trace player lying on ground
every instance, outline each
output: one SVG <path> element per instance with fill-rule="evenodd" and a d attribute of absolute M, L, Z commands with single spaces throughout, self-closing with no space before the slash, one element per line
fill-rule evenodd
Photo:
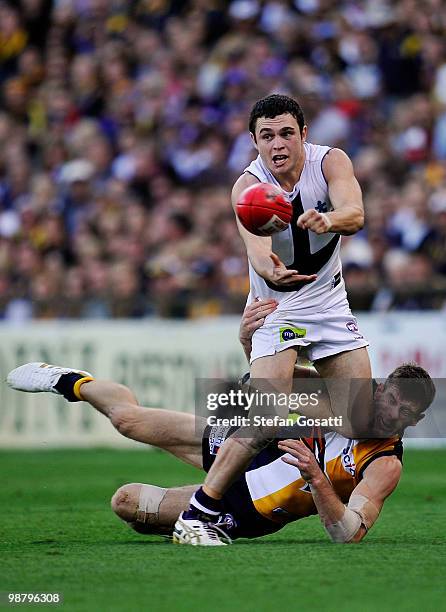
<path fill-rule="evenodd" d="M 275 532 L 290 522 L 317 513 L 333 542 L 359 542 L 377 519 L 385 500 L 395 488 L 400 478 L 402 449 L 401 435 L 406 427 L 417 423 L 433 400 L 435 389 L 428 373 L 419 366 L 403 365 L 392 373 L 384 384 L 375 386 L 374 397 L 377 423 L 395 434 L 383 439 L 354 440 L 333 432 L 313 438 L 273 440 L 256 457 L 242 476 L 228 489 L 223 498 L 220 525 L 231 538 L 256 537 Z M 70 401 L 85 400 L 106 416 L 120 433 L 129 438 L 164 449 L 183 461 L 208 471 L 220 447 L 233 430 L 228 427 L 206 427 L 206 419 L 197 419 L 193 415 L 158 409 L 142 408 L 129 388 L 116 383 L 97 381 L 86 373 L 38 363 L 22 365 L 8 375 L 8 384 L 16 389 L 31 392 L 52 392 L 61 394 Z M 112 507 L 116 514 L 141 534 L 171 534 L 178 515 L 189 506 L 190 497 L 200 485 L 196 485 L 167 489 L 152 485 L 135 483 L 122 486 L 112 497 Z M 222 545 L 222 539 L 208 516 L 201 516 L 199 521 L 175 525 L 174 538 L 177 542 L 201 545 Z M 402 396 L 398 380 L 410 377 L 418 379 L 420 391 L 416 402 Z"/>

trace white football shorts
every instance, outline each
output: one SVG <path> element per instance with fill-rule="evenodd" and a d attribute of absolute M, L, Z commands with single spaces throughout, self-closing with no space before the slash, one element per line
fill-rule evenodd
<path fill-rule="evenodd" d="M 269 356 L 293 346 L 305 347 L 304 353 L 311 362 L 322 358 L 368 346 L 368 342 L 359 331 L 356 318 L 352 314 L 347 300 L 343 300 L 340 304 L 321 312 L 311 314 L 301 311 L 276 311 L 267 317 L 263 326 L 254 332 L 252 342 L 251 363 L 260 357 Z"/>

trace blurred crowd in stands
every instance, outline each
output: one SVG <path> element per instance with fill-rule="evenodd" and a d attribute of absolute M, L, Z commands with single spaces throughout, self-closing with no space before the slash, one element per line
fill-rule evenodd
<path fill-rule="evenodd" d="M 352 158 L 364 195 L 367 224 L 359 234 L 343 239 L 344 274 L 353 310 L 446 309 L 446 11 L 442 0 L 234 0 L 228 3 L 217 0 L 0 0 L 0 317 L 7 320 L 162 316 L 183 318 L 242 312 L 248 288 L 246 255 L 235 224 L 229 200 L 230 186 L 254 156 L 246 124 L 254 100 L 273 92 L 294 95 L 302 105 L 309 128 L 309 141 L 343 148 Z"/>

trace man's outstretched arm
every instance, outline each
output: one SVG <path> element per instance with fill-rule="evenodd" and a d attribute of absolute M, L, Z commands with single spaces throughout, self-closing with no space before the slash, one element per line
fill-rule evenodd
<path fill-rule="evenodd" d="M 380 457 L 373 461 L 366 469 L 362 480 L 355 488 L 351 495 L 347 506 L 343 504 L 318 464 L 312 452 L 299 440 L 284 440 L 279 443 L 279 449 L 292 455 L 282 457 L 283 461 L 291 465 L 298 467 L 303 478 L 309 483 L 315 504 L 322 523 L 333 542 L 344 543 L 352 543 L 361 541 L 376 521 L 381 511 L 385 500 L 393 491 L 397 485 L 401 474 L 402 465 L 397 458 L 392 456 Z"/>

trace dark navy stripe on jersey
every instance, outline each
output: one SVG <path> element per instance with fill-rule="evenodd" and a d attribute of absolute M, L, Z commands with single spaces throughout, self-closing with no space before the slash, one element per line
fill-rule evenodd
<path fill-rule="evenodd" d="M 300 193 L 292 200 L 293 212 L 291 223 L 294 251 L 294 260 L 291 264 L 286 266 L 289 269 L 296 269 L 299 274 L 306 275 L 317 274 L 321 269 L 329 260 L 333 254 L 340 239 L 340 235 L 335 235 L 326 245 L 312 255 L 310 247 L 309 230 L 303 230 L 297 226 L 297 220 L 304 211 L 301 199 Z M 288 292 L 299 291 L 308 282 L 300 282 L 285 286 L 277 285 L 269 281 L 264 280 L 269 288 L 279 292 Z"/>

